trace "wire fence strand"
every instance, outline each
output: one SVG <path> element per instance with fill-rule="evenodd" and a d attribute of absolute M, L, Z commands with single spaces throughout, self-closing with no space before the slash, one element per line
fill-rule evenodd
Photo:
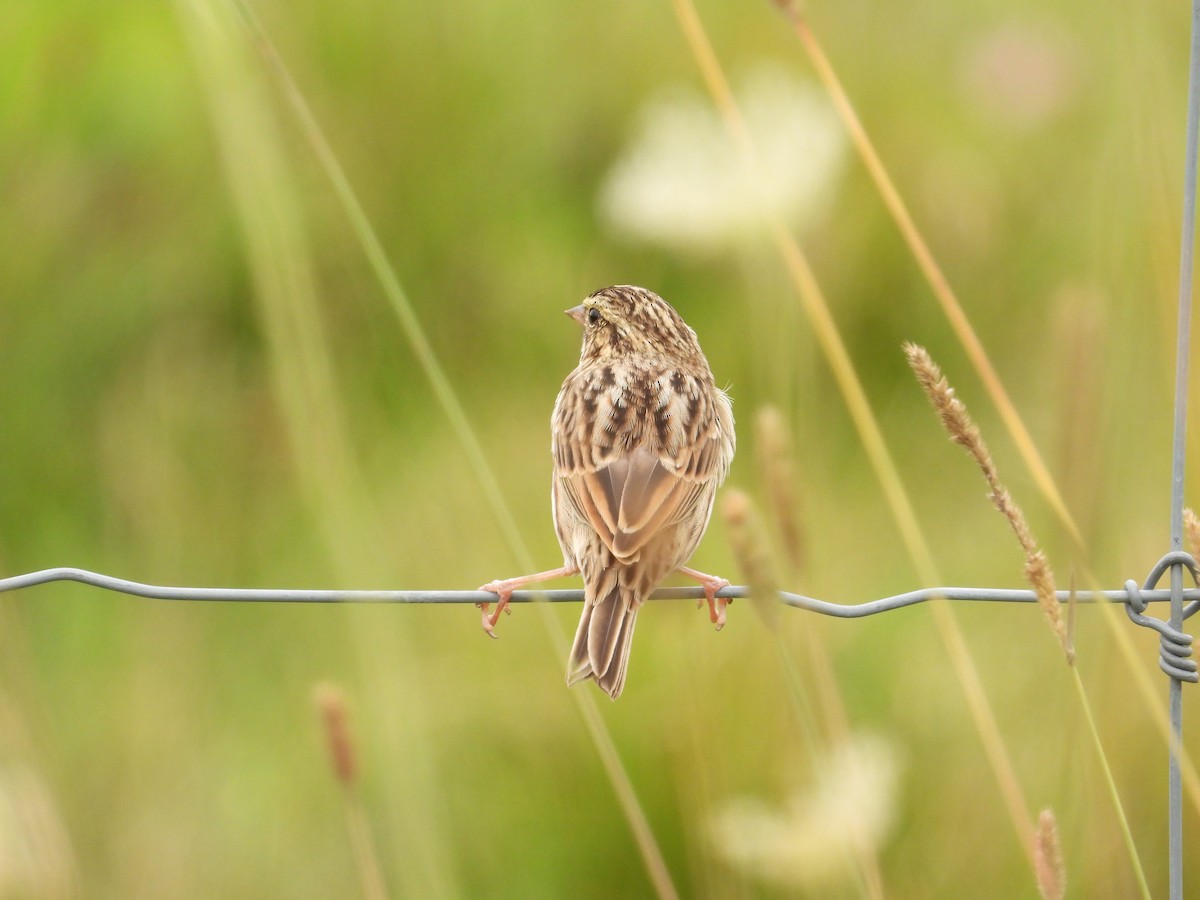
<path fill-rule="evenodd" d="M 339 590 L 205 587 L 157 585 L 128 580 L 75 567 L 57 567 L 0 579 L 0 594 L 56 582 L 74 582 L 142 598 L 173 601 L 210 602 L 322 603 L 471 604 L 496 601 L 497 594 L 476 590 Z M 857 603 L 838 603 L 780 590 L 778 601 L 789 607 L 837 618 L 860 618 L 938 600 L 969 602 L 1037 604 L 1037 594 L 1031 590 L 972 587 L 932 587 Z M 1075 603 L 1107 602 L 1133 604 L 1138 613 L 1144 604 L 1171 601 L 1170 589 L 1141 590 L 1133 583 L 1123 589 L 1073 592 Z M 515 591 L 511 603 L 546 602 L 582 602 L 584 593 L 581 589 Z M 654 600 L 700 600 L 705 597 L 702 587 L 661 587 L 650 596 Z M 728 599 L 742 599 L 751 597 L 748 585 L 723 587 L 715 596 Z M 1200 587 L 1182 591 L 1186 604 L 1200 604 Z M 1072 591 L 1056 591 L 1059 603 L 1072 602 Z"/>

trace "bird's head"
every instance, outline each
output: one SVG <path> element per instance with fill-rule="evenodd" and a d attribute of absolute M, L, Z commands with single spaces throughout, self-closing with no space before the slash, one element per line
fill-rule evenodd
<path fill-rule="evenodd" d="M 582 362 L 616 357 L 651 356 L 686 363 L 703 356 L 695 333 L 669 304 L 654 292 L 637 286 L 619 285 L 599 290 L 587 297 L 580 305 L 565 311 L 583 326 Z"/>

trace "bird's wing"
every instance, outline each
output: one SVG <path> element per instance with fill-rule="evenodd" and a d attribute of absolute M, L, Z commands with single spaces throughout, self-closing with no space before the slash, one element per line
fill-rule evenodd
<path fill-rule="evenodd" d="M 611 429 L 601 413 L 574 419 L 572 428 L 556 428 L 553 449 L 556 471 L 566 500 L 576 514 L 587 521 L 617 559 L 629 561 L 665 527 L 687 518 L 701 498 L 711 498 L 712 483 L 722 481 L 733 453 L 731 416 L 725 395 L 712 396 L 699 385 L 677 380 L 665 394 L 666 402 L 649 413 L 641 428 L 630 431 Z M 634 447 L 620 445 L 631 437 L 639 442 Z M 629 424 L 634 417 L 621 416 Z"/>

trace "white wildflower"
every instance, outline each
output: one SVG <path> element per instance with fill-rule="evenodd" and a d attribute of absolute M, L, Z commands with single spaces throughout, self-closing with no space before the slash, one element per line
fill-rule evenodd
<path fill-rule="evenodd" d="M 893 823 L 900 766 L 890 745 L 880 737 L 856 736 L 836 750 L 811 789 L 794 794 L 785 808 L 777 809 L 755 800 L 739 800 L 713 818 L 711 834 L 718 849 L 728 862 L 755 878 L 782 886 L 812 889 L 851 877 L 862 854 L 874 854 L 880 849 Z"/>
<path fill-rule="evenodd" d="M 678 249 L 707 252 L 742 242 L 773 217 L 802 228 L 818 220 L 833 199 L 845 159 L 845 136 L 835 113 L 821 91 L 777 66 L 754 69 L 735 93 L 757 153 L 756 165 L 750 166 L 734 142 L 724 121 L 708 99 L 694 90 L 674 89 L 652 100 L 643 109 L 633 137 L 608 174 L 599 194 L 599 214 L 615 229 L 631 237 Z"/>

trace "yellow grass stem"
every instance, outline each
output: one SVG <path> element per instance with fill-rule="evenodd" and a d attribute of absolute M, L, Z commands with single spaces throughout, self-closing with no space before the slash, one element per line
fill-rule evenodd
<path fill-rule="evenodd" d="M 181 21 L 204 87 L 234 207 L 239 217 L 267 344 L 273 386 L 280 403 L 298 477 L 335 566 L 343 576 L 383 570 L 376 544 L 352 538 L 376 515 L 346 435 L 345 421 L 311 267 L 311 257 L 283 143 L 274 125 L 268 90 L 257 76 L 236 16 L 226 4 L 192 0 L 178 0 Z M 399 822 L 399 840 L 412 850 L 414 864 L 397 869 L 400 893 L 458 892 L 437 788 L 441 780 L 437 757 L 422 727 L 428 718 L 422 695 L 397 692 L 388 699 L 410 734 L 406 770 L 394 776 L 401 789 L 392 795 Z M 360 630 L 364 666 L 382 665 L 378 647 Z M 390 647 L 389 665 L 403 678 L 408 654 Z"/>
<path fill-rule="evenodd" d="M 924 348 L 912 343 L 905 343 L 904 349 L 910 365 L 951 439 L 965 449 L 978 466 L 989 488 L 989 498 L 1011 527 L 1025 556 L 1025 576 L 1034 589 L 1044 616 L 1061 645 L 1068 663 L 1074 665 L 1074 653 L 1056 594 L 1053 575 L 1046 557 L 1037 544 L 1022 511 L 1000 480 L 997 468 L 977 426 L 941 371 Z"/>
<path fill-rule="evenodd" d="M 344 693 L 334 685 L 322 683 L 314 689 L 314 701 L 324 732 L 332 770 L 342 790 L 348 833 L 364 897 L 368 900 L 386 900 L 388 894 L 369 822 L 357 789 L 359 771 L 357 763 L 357 754 L 349 724 Z"/>
<path fill-rule="evenodd" d="M 766 407 L 760 410 L 756 418 L 756 434 L 758 446 L 758 461 L 765 491 L 784 556 L 791 574 L 796 575 L 803 570 L 805 559 L 803 530 L 800 524 L 798 490 L 787 427 L 779 410 L 773 407 Z"/>
<path fill-rule="evenodd" d="M 934 562 L 908 496 L 830 310 L 804 254 L 783 221 L 774 216 L 769 223 L 771 234 L 837 383 L 919 577 L 927 584 L 940 583 Z M 966 643 L 950 608 L 944 603 L 933 603 L 932 613 L 976 726 L 1022 851 L 1032 865 L 1033 832 L 1026 802 L 1012 762 Z M 758 154 L 706 32 L 691 0 L 673 0 L 673 6 L 686 40 L 714 100 L 748 166 L 758 169 Z"/>
<path fill-rule="evenodd" d="M 735 488 L 729 488 L 724 493 L 721 504 L 721 513 L 727 527 L 727 533 L 735 561 L 741 570 L 751 591 L 750 603 L 772 633 L 778 633 L 781 609 L 778 600 L 779 582 L 765 532 L 760 519 L 747 494 Z"/>
<path fill-rule="evenodd" d="M 1194 511 L 1190 507 L 1186 507 L 1183 511 L 1184 529 L 1187 547 L 1190 553 L 1195 557 L 1200 556 L 1200 519 Z"/>
<path fill-rule="evenodd" d="M 771 634 L 797 721 L 811 756 L 814 770 L 820 770 L 826 763 L 820 751 L 828 736 L 820 733 L 819 723 L 796 664 L 791 644 L 783 627 L 780 605 L 777 600 L 779 585 L 775 564 L 761 519 L 748 495 L 732 487 L 724 492 L 721 508 L 732 553 L 751 590 L 750 602 Z M 849 739 L 849 731 L 828 658 L 810 631 L 810 646 L 816 650 L 813 661 L 826 710 L 831 714 L 834 736 L 839 744 Z M 886 893 L 874 843 L 857 829 L 851 838 L 864 894 L 874 900 L 882 900 Z M 774 449 L 783 452 L 781 445 Z"/>
<path fill-rule="evenodd" d="M 1085 717 L 1091 739 L 1103 772 L 1105 782 L 1116 813 L 1123 840 L 1135 874 L 1143 900 L 1150 900 L 1151 895 L 1145 873 L 1136 849 L 1133 833 L 1122 804 L 1116 782 L 1104 748 L 1078 668 L 1071 669 L 1074 683 Z"/>
<path fill-rule="evenodd" d="M 1092 715 L 1090 704 L 1077 669 L 1072 642 L 1056 597 L 1053 576 L 1044 553 L 1040 550 L 1020 508 L 1000 481 L 994 462 L 978 428 L 938 367 L 923 348 L 910 343 L 904 346 L 910 365 L 952 440 L 964 448 L 979 467 L 988 485 L 992 502 L 1010 524 L 1026 557 L 1025 574 L 1034 589 L 1047 620 L 1060 643 L 1073 674 L 1077 692 L 1106 781 L 1130 859 L 1136 875 L 1145 890 L 1145 875 L 1111 769 Z M 1039 829 L 1035 846 L 1035 872 L 1040 888 L 1046 875 L 1045 859 L 1039 856 L 1042 834 Z"/>
<path fill-rule="evenodd" d="M 468 417 L 433 349 L 416 314 L 344 170 L 309 105 L 252 11 L 240 0 L 229 0 L 227 7 L 239 17 L 248 38 L 279 87 L 337 197 L 377 279 L 468 458 L 486 498 L 520 566 L 526 571 L 534 570 L 534 563 Z M 661 851 L 591 692 L 571 691 L 571 696 L 577 705 L 638 846 L 651 881 L 659 897 L 674 898 L 677 894 Z M 557 655 L 566 658 L 567 641 L 550 610 L 539 604 L 542 622 Z M 210 24 L 217 19 L 216 7 L 198 9 Z"/>
<path fill-rule="evenodd" d="M 824 85 L 864 164 L 909 248 L 1000 414 L 1017 448 L 1039 489 L 1073 539 L 1079 553 L 1085 554 L 1083 537 L 1041 455 L 960 303 L 915 223 L 904 201 L 883 164 L 832 66 L 797 3 L 792 0 L 777 0 L 806 51 L 818 77 Z"/>
<path fill-rule="evenodd" d="M 1098 585 L 1085 566 L 1086 550 L 1081 533 L 1039 452 L 955 294 L 915 223 L 864 127 L 824 50 L 795 0 L 777 0 L 806 51 L 819 79 L 825 87 L 883 200 L 981 379 L 1037 486 L 1075 543 L 1086 582 L 1095 589 Z M 1100 609 L 1149 712 L 1168 744 L 1174 743 L 1169 721 L 1160 701 L 1159 694 L 1141 664 L 1141 660 L 1126 629 L 1119 627 L 1122 617 L 1110 606 L 1102 604 Z M 1180 755 L 1184 784 L 1193 805 L 1200 813 L 1200 778 L 1186 752 Z"/>

